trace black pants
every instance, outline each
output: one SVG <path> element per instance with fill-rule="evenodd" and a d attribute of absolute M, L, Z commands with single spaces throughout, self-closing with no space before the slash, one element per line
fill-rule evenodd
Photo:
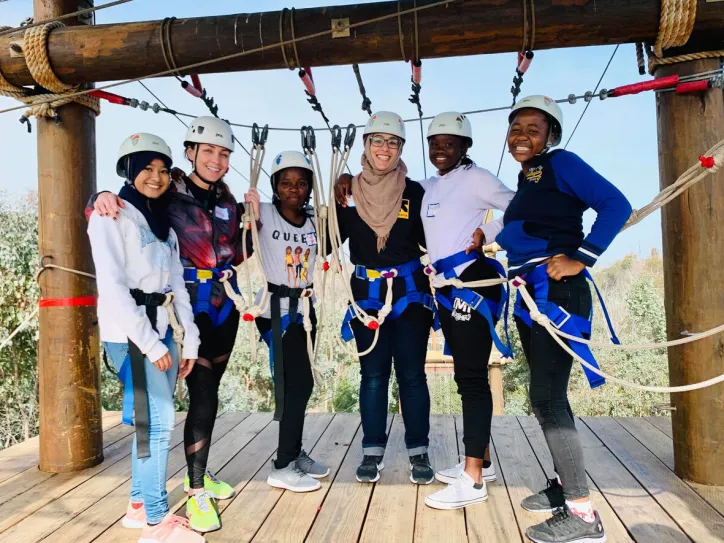
<path fill-rule="evenodd" d="M 214 329 L 208 314 L 202 313 L 196 316 L 195 321 L 200 333 L 199 357 L 192 371 L 186 379 L 189 395 L 189 407 L 184 430 L 184 443 L 191 488 L 200 489 L 204 487 L 204 474 L 206 470 L 212 434 L 218 410 L 218 392 L 221 379 L 224 373 L 234 345 L 238 329 L 240 313 L 233 309 L 223 324 Z"/>
<path fill-rule="evenodd" d="M 543 431 L 556 471 L 560 477 L 566 499 L 572 500 L 589 496 L 582 449 L 567 395 L 573 358 L 561 348 L 542 326 L 536 323 L 530 328 L 516 316 L 516 323 L 526 357 L 530 367 L 530 398 L 532 409 Z M 581 274 L 558 281 L 549 280 L 549 291 L 548 300 L 558 305 L 572 314 L 588 318 L 592 303 L 590 289 L 586 280 Z"/>
<path fill-rule="evenodd" d="M 306 409 L 314 387 L 314 381 L 307 349 L 307 336 L 302 324 L 290 324 L 282 338 L 282 345 L 284 360 L 284 406 L 282 419 L 279 423 L 279 435 L 277 457 L 274 465 L 279 469 L 284 468 L 298 457 L 302 449 L 302 438 Z M 256 322 L 260 333 L 264 334 L 271 329 L 271 319 L 258 318 Z M 313 342 L 316 334 L 316 326 L 313 335 Z"/>
<path fill-rule="evenodd" d="M 487 320 L 477 312 L 471 309 L 468 305 L 452 299 L 453 313 L 438 305 L 440 319 L 443 333 L 453 358 L 454 366 L 454 376 L 462 402 L 465 455 L 474 458 L 483 459 L 490 441 L 490 437 L 493 409 L 493 403 L 488 374 L 488 366 L 493 342 Z M 483 259 L 479 259 L 465 269 L 460 278 L 462 282 L 489 279 L 498 277 L 497 272 Z M 473 290 L 484 297 L 497 302 L 501 300 L 501 287 L 486 287 Z M 440 293 L 450 299 L 452 287 L 448 286 L 440 289 Z"/>

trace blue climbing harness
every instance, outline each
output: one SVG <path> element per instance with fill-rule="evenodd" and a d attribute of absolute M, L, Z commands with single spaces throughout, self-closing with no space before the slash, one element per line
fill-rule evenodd
<path fill-rule="evenodd" d="M 385 268 L 369 268 L 359 265 L 355 265 L 355 277 L 369 282 L 368 299 L 356 301 L 356 305 L 364 311 L 379 311 L 385 306 L 381 298 L 381 288 L 383 281 L 389 278 L 401 278 L 405 280 L 406 288 L 406 293 L 394 303 L 390 312 L 385 319 L 390 320 L 396 320 L 406 309 L 411 303 L 420 303 L 435 313 L 434 299 L 430 294 L 419 292 L 415 283 L 414 273 L 424 268 L 418 259 L 410 262 L 393 267 Z M 341 337 L 347 343 L 354 337 L 350 322 L 357 317 L 352 306 L 349 306 L 344 318 L 341 329 Z"/>
<path fill-rule="evenodd" d="M 586 339 L 590 338 L 592 327 L 593 307 L 586 318 L 570 313 L 548 299 L 549 289 L 549 278 L 547 272 L 547 265 L 542 265 L 537 267 L 532 271 L 521 276 L 524 281 L 534 289 L 534 300 L 540 312 L 548 317 L 552 325 L 562 332 L 579 338 Z M 595 368 L 600 368 L 587 344 L 574 341 L 567 341 L 571 350 Z M 593 284 L 609 329 L 612 342 L 617 345 L 621 343 L 616 335 L 600 292 L 587 269 L 582 274 Z M 520 292 L 518 292 L 515 303 L 514 314 L 520 318 L 527 326 L 532 327 L 533 322 L 529 311 L 525 306 Z M 596 388 L 606 383 L 605 379 L 587 368 L 582 366 L 587 379 L 591 388 Z"/>
<path fill-rule="evenodd" d="M 504 358 L 511 358 L 513 354 L 510 344 L 507 322 L 508 303 L 509 299 L 507 284 L 501 284 L 501 301 L 497 302 L 482 296 L 469 288 L 452 288 L 449 298 L 441 293 L 440 289 L 436 290 L 435 297 L 438 304 L 445 308 L 448 312 L 452 313 L 454 308 L 453 301 L 457 299 L 463 302 L 486 319 L 488 323 L 492 339 L 496 347 Z M 505 271 L 501 263 L 494 259 L 486 257 L 482 257 L 476 252 L 466 253 L 462 251 L 446 258 L 436 261 L 433 265 L 436 275 L 448 279 L 458 278 L 455 268 L 468 262 L 483 258 L 494 268 L 501 278 L 506 278 Z M 495 328 L 503 313 L 505 313 L 505 327 L 506 343 L 502 341 L 498 335 Z M 450 353 L 446 342 L 446 354 Z"/>
<path fill-rule="evenodd" d="M 212 325 L 215 328 L 223 324 L 228 317 L 234 305 L 233 300 L 227 297 L 223 305 L 218 310 L 211 302 L 211 297 L 214 282 L 218 282 L 222 278 L 224 270 L 232 270 L 232 266 L 228 264 L 224 267 L 201 269 L 203 268 L 184 268 L 184 282 L 198 284 L 196 295 L 196 299 L 192 307 L 194 316 L 203 313 L 207 313 L 211 319 Z M 237 295 L 239 292 L 235 274 L 232 274 L 229 281 Z"/>

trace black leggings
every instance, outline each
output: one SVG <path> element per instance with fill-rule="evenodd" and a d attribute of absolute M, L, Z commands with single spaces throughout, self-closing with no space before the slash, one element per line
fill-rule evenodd
<path fill-rule="evenodd" d="M 474 458 L 483 459 L 490 441 L 490 437 L 493 409 L 493 403 L 488 374 L 488 366 L 492 345 L 492 339 L 488 322 L 482 315 L 452 298 L 453 308 L 452 313 L 439 305 L 439 315 L 444 335 L 454 361 L 454 376 L 462 402 L 465 455 Z M 497 273 L 482 257 L 465 269 L 460 278 L 463 282 L 497 278 Z M 501 287 L 471 289 L 483 296 L 497 302 L 501 300 Z M 440 293 L 451 299 L 452 286 L 440 288 Z"/>
<path fill-rule="evenodd" d="M 282 338 L 282 346 L 284 357 L 284 398 L 283 415 L 279 425 L 279 433 L 277 457 L 274 464 L 277 469 L 283 469 L 298 457 L 302 449 L 302 438 L 306 408 L 314 387 L 314 381 L 307 351 L 307 336 L 302 325 L 296 324 L 290 324 Z M 262 334 L 271 329 L 271 319 L 258 318 L 257 327 Z M 316 335 L 316 329 L 313 333 L 313 341 Z"/>
<path fill-rule="evenodd" d="M 234 345 L 239 324 L 239 312 L 233 309 L 223 324 L 214 329 L 208 314 L 202 313 L 196 316 L 195 322 L 199 329 L 201 342 L 199 350 L 199 357 L 192 371 L 186 379 L 190 402 L 184 430 L 184 442 L 191 489 L 200 489 L 204 488 L 204 476 L 207 465 L 211 439 L 219 404 L 218 393 L 220 382 L 223 376 Z"/>

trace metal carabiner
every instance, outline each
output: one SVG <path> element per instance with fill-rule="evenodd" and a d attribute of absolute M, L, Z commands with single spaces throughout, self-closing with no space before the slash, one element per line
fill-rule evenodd
<path fill-rule="evenodd" d="M 316 147 L 316 137 L 314 129 L 312 126 L 306 126 L 306 148 L 311 151 L 315 151 Z"/>
<path fill-rule="evenodd" d="M 252 143 L 255 146 L 259 145 L 260 139 L 260 131 L 258 126 L 257 123 L 253 123 L 251 131 L 252 131 L 252 137 L 251 135 Z"/>
<path fill-rule="evenodd" d="M 259 138 L 259 145 L 263 147 L 265 145 L 268 138 L 269 129 L 268 124 L 265 124 L 263 130 L 262 128 L 261 134 Z"/>
<path fill-rule="evenodd" d="M 340 125 L 335 124 L 331 130 L 331 143 L 333 150 L 339 150 L 342 144 L 342 134 Z"/>
<path fill-rule="evenodd" d="M 356 126 L 352 123 L 347 126 L 344 142 L 345 150 L 351 149 L 354 143 L 356 136 Z"/>

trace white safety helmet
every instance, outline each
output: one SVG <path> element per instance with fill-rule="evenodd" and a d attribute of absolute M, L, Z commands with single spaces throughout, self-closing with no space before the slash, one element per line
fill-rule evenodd
<path fill-rule="evenodd" d="M 444 112 L 435 116 L 428 128 L 427 138 L 437 135 L 452 135 L 469 139 L 471 148 L 473 143 L 472 132 L 472 126 L 467 116 L 457 112 Z"/>
<path fill-rule="evenodd" d="M 394 135 L 404 141 L 406 140 L 405 124 L 399 115 L 395 113 L 387 111 L 379 111 L 372 115 L 367 122 L 364 129 L 363 136 L 376 133 L 381 133 Z"/>
<path fill-rule="evenodd" d="M 270 176 L 273 192 L 277 194 L 277 174 L 285 169 L 294 167 L 302 169 L 310 172 L 310 182 L 314 172 L 310 160 L 301 152 L 291 150 L 293 151 L 284 151 L 278 154 L 273 161 Z M 311 193 L 311 185 L 310 187 L 310 195 Z"/>
<path fill-rule="evenodd" d="M 209 116 L 205 116 L 194 119 L 187 131 L 183 146 L 188 147 L 194 144 L 209 144 L 221 146 L 233 152 L 235 147 L 232 129 L 228 123 L 220 119 Z"/>
<path fill-rule="evenodd" d="M 116 169 L 118 175 L 127 179 L 127 157 L 132 154 L 147 151 L 156 152 L 167 157 L 172 163 L 172 153 L 170 148 L 163 139 L 155 135 L 148 133 L 137 133 L 130 136 L 123 141 L 120 147 Z"/>
<path fill-rule="evenodd" d="M 561 109 L 557 103 L 551 98 L 541 95 L 532 95 L 519 100 L 513 108 L 509 116 L 509 125 L 513 119 L 517 111 L 527 108 L 536 109 L 546 114 L 551 122 L 551 133 L 554 137 L 551 142 L 552 147 L 560 144 L 562 139 L 563 114 Z"/>

